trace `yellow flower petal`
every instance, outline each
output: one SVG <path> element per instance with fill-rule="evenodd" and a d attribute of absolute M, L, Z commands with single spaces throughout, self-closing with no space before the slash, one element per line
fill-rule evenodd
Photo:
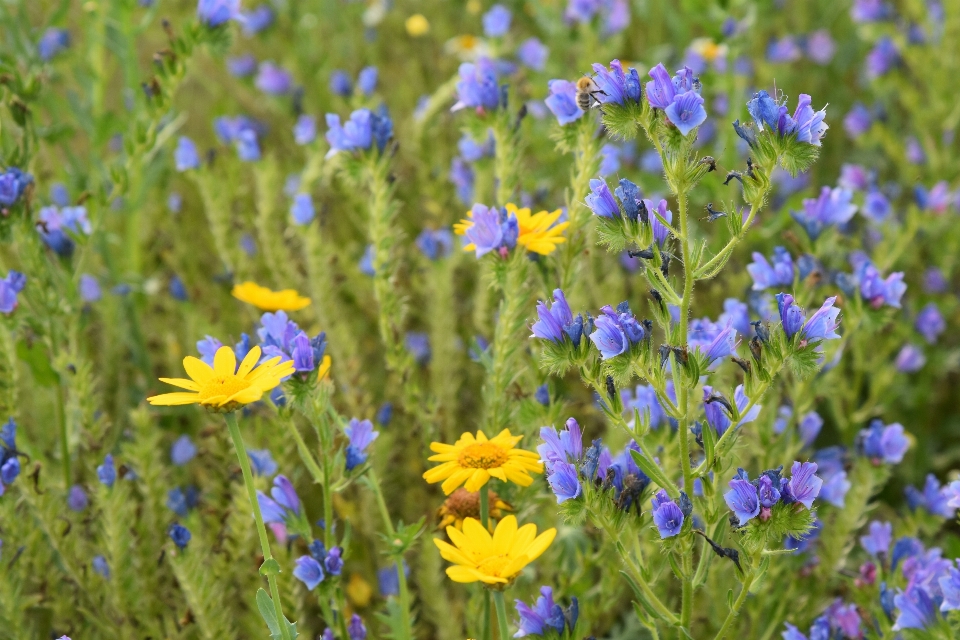
<path fill-rule="evenodd" d="M 200 389 L 200 385 L 192 380 L 183 379 L 159 378 L 160 381 L 170 385 L 185 389 L 192 391 L 197 391 Z"/>
<path fill-rule="evenodd" d="M 236 357 L 232 349 L 227 346 L 222 346 L 217 351 L 214 357 L 214 372 L 220 376 L 227 375 L 231 376 L 235 375 L 236 369 Z"/>
<path fill-rule="evenodd" d="M 261 355 L 261 350 L 259 346 L 253 346 L 246 355 L 241 363 L 236 375 L 242 378 L 247 376 L 247 374 L 251 372 L 256 364 L 259 360 Z"/>
<path fill-rule="evenodd" d="M 148 397 L 147 400 L 151 405 L 168 406 L 173 406 L 197 403 L 199 398 L 197 393 L 176 392 L 174 393 L 163 394 L 156 396 Z"/>
<path fill-rule="evenodd" d="M 191 356 L 186 356 L 183 361 L 183 365 L 186 372 L 189 377 L 198 383 L 202 385 L 209 381 L 215 375 L 213 369 L 207 364 L 198 358 Z"/>

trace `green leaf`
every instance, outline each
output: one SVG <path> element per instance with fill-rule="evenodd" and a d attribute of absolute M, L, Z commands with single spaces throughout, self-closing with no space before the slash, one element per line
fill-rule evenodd
<path fill-rule="evenodd" d="M 256 598 L 257 605 L 262 617 L 267 625 L 273 639 L 282 638 L 281 629 L 278 623 L 275 612 L 272 600 L 264 589 L 260 588 L 257 593 Z"/>
<path fill-rule="evenodd" d="M 261 566 L 259 570 L 260 575 L 267 576 L 273 575 L 274 576 L 281 573 L 281 568 L 276 559 L 272 558 L 265 561 Z"/>
<path fill-rule="evenodd" d="M 653 461 L 648 459 L 640 452 L 633 449 L 629 449 L 630 453 L 636 463 L 646 475 L 656 482 L 659 486 L 665 490 L 673 497 L 678 497 L 679 493 L 675 485 L 667 479 L 660 467 Z"/>
<path fill-rule="evenodd" d="M 33 340 L 32 344 L 25 341 L 21 341 L 17 343 L 16 349 L 17 357 L 21 360 L 27 363 L 32 373 L 37 384 L 44 387 L 51 387 L 56 386 L 59 382 L 59 376 L 52 367 L 45 353 L 41 343 Z"/>

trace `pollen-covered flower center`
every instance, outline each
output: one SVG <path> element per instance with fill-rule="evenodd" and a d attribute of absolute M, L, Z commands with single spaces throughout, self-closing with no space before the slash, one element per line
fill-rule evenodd
<path fill-rule="evenodd" d="M 498 555 L 483 559 L 478 566 L 479 571 L 486 575 L 498 577 L 507 577 L 500 574 L 505 570 L 511 559 L 508 555 Z"/>
<path fill-rule="evenodd" d="M 199 391 L 199 398 L 201 402 L 208 399 L 216 397 L 224 396 L 228 397 L 251 386 L 251 383 L 236 376 L 216 376 L 203 385 Z"/>
<path fill-rule="evenodd" d="M 485 442 L 483 443 L 475 443 L 465 447 L 459 455 L 458 462 L 461 467 L 468 468 L 487 469 L 501 467 L 508 459 L 508 453 L 500 446 L 491 442 Z"/>

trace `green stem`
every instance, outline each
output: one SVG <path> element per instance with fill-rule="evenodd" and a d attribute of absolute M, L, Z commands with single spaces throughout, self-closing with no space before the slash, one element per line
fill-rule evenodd
<path fill-rule="evenodd" d="M 489 590 L 483 589 L 483 595 L 484 602 L 483 611 L 482 638 L 485 640 L 490 640 L 491 635 L 490 620 L 491 599 Z M 488 503 L 489 499 L 488 488 L 485 484 L 479 491 L 479 499 L 480 521 L 485 530 L 489 528 L 489 507 Z"/>
<path fill-rule="evenodd" d="M 326 487 L 325 475 L 310 452 L 297 427 L 293 418 L 289 417 L 286 421 L 289 431 L 296 442 L 299 455 L 313 477 L 314 481 Z"/>
<path fill-rule="evenodd" d="M 62 384 L 58 384 L 56 390 L 55 415 L 60 428 L 60 443 L 63 460 L 64 488 L 69 491 L 72 476 L 71 471 L 71 465 L 69 445 L 68 428 L 64 407 L 63 390 Z"/>
<path fill-rule="evenodd" d="M 401 621 L 403 634 L 401 638 L 409 639 L 413 638 L 410 614 L 410 596 L 403 564 L 403 556 L 395 556 L 396 566 L 398 575 L 400 607 L 401 611 Z M 391 539 L 391 545 L 395 532 L 385 500 L 382 493 L 378 477 L 372 465 L 367 472 L 370 487 L 375 496 L 379 511 L 387 534 Z"/>
<path fill-rule="evenodd" d="M 694 592 L 692 575 L 692 548 L 689 552 L 685 552 L 682 557 L 682 566 L 683 570 L 682 587 L 681 614 L 680 623 L 683 628 L 689 630 L 692 617 L 693 600 Z M 680 630 L 680 634 L 681 640 L 684 636 L 684 631 Z"/>
<path fill-rule="evenodd" d="M 744 602 L 754 579 L 754 574 L 752 571 L 745 579 L 742 585 L 742 589 L 714 640 L 722 640 L 730 629 L 731 625 L 738 614 Z"/>
<path fill-rule="evenodd" d="M 500 636 L 500 640 L 506 640 L 510 637 L 509 634 L 503 591 L 493 591 L 493 597 L 496 609 Z"/>
<path fill-rule="evenodd" d="M 257 497 L 249 460 L 234 412 L 224 413 L 224 418 L 227 424 L 241 468 L 250 503 L 253 510 L 265 565 L 273 559 L 266 530 Z M 291 640 L 286 619 L 283 614 L 276 577 L 272 572 L 267 572 L 267 579 L 275 612 L 283 640 Z"/>

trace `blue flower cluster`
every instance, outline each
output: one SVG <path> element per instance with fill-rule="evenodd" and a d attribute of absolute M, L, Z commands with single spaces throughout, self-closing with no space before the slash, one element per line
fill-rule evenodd
<path fill-rule="evenodd" d="M 548 586 L 541 586 L 540 595 L 531 607 L 519 599 L 515 600 L 516 611 L 520 617 L 518 632 L 512 637 L 517 638 L 529 636 L 543 636 L 552 631 L 562 635 L 565 628 L 572 633 L 576 627 L 579 616 L 579 604 L 576 597 L 571 598 L 571 604 L 565 609 L 554 601 L 552 588 Z"/>
<path fill-rule="evenodd" d="M 812 508 L 813 501 L 819 496 L 823 480 L 815 474 L 818 468 L 817 463 L 807 462 L 794 462 L 791 468 L 791 475 L 789 479 L 782 476 L 782 466 L 776 469 L 764 471 L 757 479 L 751 481 L 746 471 L 740 468 L 735 476 L 729 483 L 730 491 L 724 494 L 724 500 L 737 517 L 740 526 L 744 526 L 753 519 L 759 517 L 762 522 L 769 519 L 771 510 L 778 502 L 784 504 L 801 504 L 808 509 Z"/>
<path fill-rule="evenodd" d="M 700 81 L 689 67 L 678 70 L 672 78 L 661 62 L 649 71 L 649 76 L 653 79 L 646 84 L 647 99 L 651 107 L 663 110 L 667 120 L 685 136 L 705 121 L 707 117 L 703 99 L 700 94 L 702 86 Z"/>
<path fill-rule="evenodd" d="M 375 143 L 378 150 L 382 153 L 393 134 L 393 124 L 385 107 L 381 107 L 376 114 L 368 109 L 360 109 L 352 112 L 349 119 L 345 124 L 341 124 L 340 115 L 327 113 L 326 120 L 328 130 L 325 136 L 330 148 L 326 157 L 330 158 L 340 152 L 348 152 L 370 150 Z"/>
<path fill-rule="evenodd" d="M 16 447 L 16 424 L 12 417 L 0 429 L 0 497 L 5 491 L 5 485 L 10 485 L 18 476 L 21 470 L 21 466 L 18 457 L 20 454 Z"/>

